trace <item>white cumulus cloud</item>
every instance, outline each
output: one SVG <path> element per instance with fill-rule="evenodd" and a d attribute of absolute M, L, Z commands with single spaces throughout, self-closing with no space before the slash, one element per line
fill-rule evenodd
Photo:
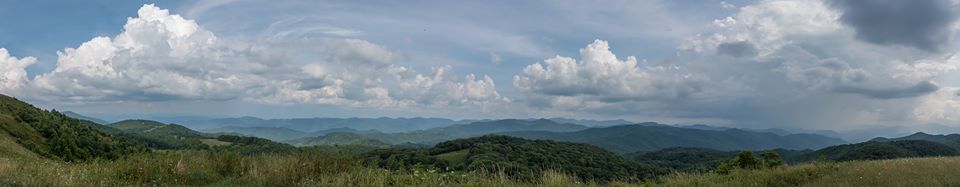
<path fill-rule="evenodd" d="M 36 58 L 32 57 L 17 58 L 10 55 L 7 49 L 3 48 L 0 48 L 0 93 L 9 94 L 16 94 L 23 85 L 28 81 L 27 74 L 25 70 L 26 67 L 36 63 Z"/>
<path fill-rule="evenodd" d="M 273 104 L 297 103 L 338 105 L 362 107 L 401 107 L 434 105 L 438 103 L 467 105 L 510 101 L 499 95 L 492 80 L 486 76 L 479 78 L 472 74 L 465 76 L 463 80 L 455 79 L 449 67 L 442 67 L 433 74 L 424 75 L 397 63 L 403 56 L 385 47 L 365 40 L 330 38 L 267 39 L 263 40 L 221 39 L 195 22 L 150 4 L 141 7 L 136 18 L 129 18 L 121 33 L 113 37 L 96 37 L 75 48 L 68 48 L 58 53 L 57 65 L 52 72 L 40 74 L 28 83 L 22 68 L 36 61 L 31 58 L 21 60 L 3 64 L 8 77 L 15 77 L 16 81 L 4 81 L 4 86 L 28 84 L 33 97 L 50 100 L 86 102 L 122 101 L 213 100 L 239 100 Z"/>
<path fill-rule="evenodd" d="M 649 66 L 641 67 L 636 58 L 632 56 L 621 59 L 611 52 L 608 43 L 602 40 L 597 40 L 580 50 L 581 60 L 568 57 L 558 56 L 525 67 L 522 74 L 514 77 L 514 87 L 540 96 L 555 97 L 576 97 L 591 101 L 614 102 L 628 100 L 639 101 L 637 100 L 672 99 L 686 97 L 701 91 L 697 76 L 690 74 L 674 73 L 676 67 L 668 66 Z"/>

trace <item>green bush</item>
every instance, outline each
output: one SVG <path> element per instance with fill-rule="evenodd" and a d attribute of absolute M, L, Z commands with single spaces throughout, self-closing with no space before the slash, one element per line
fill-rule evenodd
<path fill-rule="evenodd" d="M 718 166 L 716 171 L 717 173 L 726 174 L 730 173 L 733 170 L 751 170 L 767 168 L 772 168 L 782 166 L 783 162 L 777 153 L 772 151 L 766 151 L 760 154 L 762 158 L 755 157 L 753 152 L 749 151 L 742 151 L 733 159 L 727 162 L 722 163 Z"/>

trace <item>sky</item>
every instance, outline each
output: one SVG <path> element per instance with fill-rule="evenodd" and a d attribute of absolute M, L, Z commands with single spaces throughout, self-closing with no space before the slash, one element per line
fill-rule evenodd
<path fill-rule="evenodd" d="M 873 0 L 721 0 L 501 1 L 270 1 L 244 0 L 184 1 L 0 1 L 0 62 L 0 91 L 42 107 L 107 117 L 176 116 L 292 118 L 299 117 L 433 117 L 465 119 L 565 117 L 587 119 L 620 119 L 678 124 L 707 124 L 751 128 L 958 130 L 960 126 L 960 82 L 957 37 L 960 2 L 956 0 Z"/>

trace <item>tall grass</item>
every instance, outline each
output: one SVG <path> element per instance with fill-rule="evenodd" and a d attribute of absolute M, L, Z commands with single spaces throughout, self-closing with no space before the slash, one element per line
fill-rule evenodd
<path fill-rule="evenodd" d="M 785 167 L 757 170 L 738 170 L 726 175 L 712 173 L 702 174 L 687 174 L 679 173 L 664 177 L 655 183 L 647 183 L 646 186 L 960 186 L 960 157 L 932 157 L 930 158 L 912 158 L 868 161 L 832 162 L 818 162 Z"/>
<path fill-rule="evenodd" d="M 504 175 L 475 172 L 459 172 L 418 169 L 407 171 L 392 171 L 383 169 L 366 167 L 351 157 L 317 152 L 303 152 L 288 154 L 268 154 L 248 156 L 227 152 L 191 151 L 170 151 L 134 155 L 114 161 L 97 160 L 80 163 L 70 163 L 40 159 L 18 158 L 0 158 L 0 184 L 36 186 L 163 186 L 194 186 L 198 185 L 211 186 L 411 186 L 440 186 L 447 185 L 470 186 L 509 186 L 526 185 L 510 179 Z"/>
<path fill-rule="evenodd" d="M 821 162 L 758 170 L 736 170 L 728 174 L 705 173 L 701 174 L 676 173 L 645 183 L 610 182 L 602 184 L 579 180 L 568 173 L 552 170 L 543 172 L 539 180 L 529 181 L 519 181 L 501 173 L 441 171 L 426 169 L 413 169 L 406 171 L 394 171 L 364 166 L 354 158 L 337 154 L 307 151 L 288 154 L 267 154 L 250 156 L 227 152 L 195 151 L 171 151 L 133 155 L 115 161 L 97 160 L 79 163 L 71 163 L 24 157 L 0 157 L 0 186 L 20 185 L 31 186 L 956 186 L 960 184 L 960 157 L 899 159 L 874 161 L 832 162 Z"/>

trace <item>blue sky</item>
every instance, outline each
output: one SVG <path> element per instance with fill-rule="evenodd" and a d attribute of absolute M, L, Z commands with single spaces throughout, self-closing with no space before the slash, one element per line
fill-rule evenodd
<path fill-rule="evenodd" d="M 90 1 L 86 2 L 26 1 L 2 2 L 0 16 L 10 18 L 0 24 L 0 72 L 5 74 L 0 91 L 46 107 L 112 118 L 144 116 L 254 116 L 270 118 L 303 117 L 378 117 L 517 118 L 560 117 L 713 124 L 746 127 L 853 129 L 873 127 L 893 127 L 909 129 L 950 129 L 960 120 L 960 103 L 954 42 L 957 28 L 957 2 L 950 0 L 926 0 L 906 4 L 895 1 L 862 2 L 842 0 L 675 1 L 657 0 L 623 1 L 328 1 L 265 1 L 227 0 L 219 1 Z"/>

